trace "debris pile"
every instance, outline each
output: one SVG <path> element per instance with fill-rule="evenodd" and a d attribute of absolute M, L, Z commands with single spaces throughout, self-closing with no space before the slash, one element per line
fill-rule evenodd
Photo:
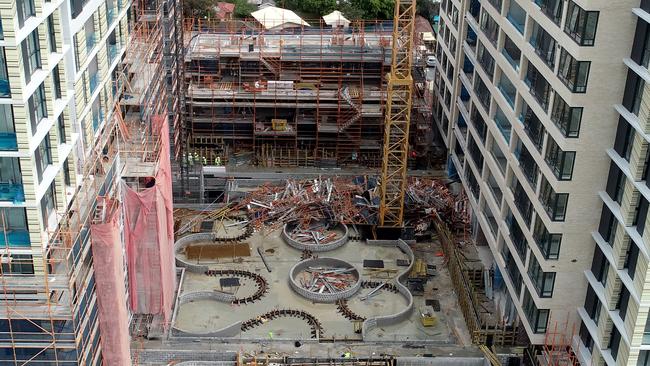
<path fill-rule="evenodd" d="M 308 227 L 304 228 L 302 225 L 294 224 L 292 229 L 288 231 L 289 236 L 293 239 L 303 244 L 314 245 L 327 244 L 342 237 L 342 233 L 336 230 L 337 223 L 333 223 L 324 221 L 311 221 Z"/>
<path fill-rule="evenodd" d="M 302 272 L 298 274 L 298 280 L 302 287 L 314 293 L 338 293 L 350 287 L 356 283 L 359 279 L 352 273 L 356 270 L 353 268 L 327 267 L 309 267 Z"/>

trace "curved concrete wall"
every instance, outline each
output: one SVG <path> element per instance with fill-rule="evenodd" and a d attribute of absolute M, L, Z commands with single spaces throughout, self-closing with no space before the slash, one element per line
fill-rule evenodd
<path fill-rule="evenodd" d="M 217 338 L 230 337 L 234 337 L 241 333 L 241 320 L 223 328 L 210 332 L 201 333 L 199 332 L 192 332 L 181 329 L 175 326 L 172 327 L 171 338 L 187 338 L 206 337 Z"/>
<path fill-rule="evenodd" d="M 345 299 L 350 297 L 357 293 L 361 287 L 361 276 L 358 270 L 352 265 L 340 259 L 323 257 L 324 258 L 315 258 L 302 261 L 293 266 L 289 273 L 289 282 L 292 289 L 301 296 L 315 302 L 322 303 L 333 303 L 341 299 Z M 357 276 L 357 281 L 349 288 L 337 293 L 316 293 L 302 287 L 295 279 L 296 275 L 311 266 L 349 267 L 354 268 L 353 274 Z"/>
<path fill-rule="evenodd" d="M 187 271 L 195 273 L 203 273 L 210 268 L 206 265 L 200 265 L 188 262 L 178 257 L 179 251 L 187 245 L 194 242 L 205 241 L 212 241 L 215 239 L 215 235 L 212 233 L 194 233 L 182 237 L 175 242 L 174 247 L 175 259 L 177 267 L 184 267 Z"/>
<path fill-rule="evenodd" d="M 401 249 L 408 256 L 410 264 L 406 269 L 399 274 L 395 283 L 396 286 L 399 292 L 407 301 L 407 306 L 402 310 L 397 313 L 368 319 L 362 324 L 362 337 L 365 341 L 367 332 L 377 327 L 387 326 L 399 323 L 408 320 L 413 309 L 413 297 L 408 288 L 401 283 L 406 280 L 414 264 L 415 259 L 414 254 L 410 246 L 400 239 L 391 244 Z M 390 245 L 385 241 L 376 241 L 368 240 L 366 245 L 378 245 L 385 246 Z"/>
<path fill-rule="evenodd" d="M 198 291 L 185 293 L 179 296 L 179 304 L 181 305 L 191 301 L 200 300 L 213 300 L 213 301 L 229 303 L 233 302 L 236 298 L 233 294 L 223 293 L 224 292 Z"/>
<path fill-rule="evenodd" d="M 287 223 L 283 228 L 282 232 L 282 236 L 285 242 L 290 246 L 294 248 L 302 251 L 307 250 L 314 252 L 324 252 L 333 250 L 338 248 L 344 245 L 348 240 L 348 234 L 349 232 L 347 226 L 343 224 L 337 224 L 335 228 L 339 228 L 343 230 L 343 234 L 340 238 L 326 244 L 306 244 L 295 240 L 291 238 L 288 232 L 288 228 L 293 226 L 291 223 Z"/>

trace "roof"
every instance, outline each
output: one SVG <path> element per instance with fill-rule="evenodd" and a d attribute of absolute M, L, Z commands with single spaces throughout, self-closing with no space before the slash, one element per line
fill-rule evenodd
<path fill-rule="evenodd" d="M 344 16 L 340 11 L 336 10 L 328 14 L 323 16 L 323 19 L 327 25 L 334 26 L 342 26 L 347 27 L 350 23 L 350 21 L 344 17 Z"/>
<path fill-rule="evenodd" d="M 286 28 L 304 25 L 311 26 L 295 13 L 293 11 L 273 6 L 268 6 L 251 13 L 252 16 L 267 29 L 280 28 Z"/>
<path fill-rule="evenodd" d="M 228 12 L 234 12 L 235 8 L 235 4 L 234 3 L 220 2 L 219 2 L 218 1 L 217 6 L 221 11 Z"/>

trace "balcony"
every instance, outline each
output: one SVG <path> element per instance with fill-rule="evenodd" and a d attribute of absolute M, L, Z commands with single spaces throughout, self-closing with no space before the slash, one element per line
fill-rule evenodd
<path fill-rule="evenodd" d="M 513 189 L 514 201 L 515 205 L 524 219 L 527 225 L 531 225 L 530 224 L 532 217 L 532 204 L 527 194 L 519 182 L 517 182 L 514 191 Z"/>
<path fill-rule="evenodd" d="M 546 111 L 548 110 L 551 87 L 544 77 L 534 67 L 531 63 L 528 63 L 528 69 L 524 82 L 529 86 L 531 95 L 535 98 L 541 107 Z"/>
<path fill-rule="evenodd" d="M 544 62 L 551 70 L 554 70 L 555 60 L 555 55 L 557 42 L 540 26 L 538 24 L 534 23 L 533 31 L 529 42 L 535 50 L 535 52 Z"/>
<path fill-rule="evenodd" d="M 7 182 L 0 182 L 0 201 L 9 201 L 15 203 L 24 203 L 25 201 L 24 189 L 22 184 L 19 184 Z"/>
<path fill-rule="evenodd" d="M 518 158 L 520 167 L 524 175 L 530 184 L 532 189 L 535 190 L 538 178 L 539 169 L 534 159 L 526 147 L 522 145 L 520 148 L 521 149 Z"/>
<path fill-rule="evenodd" d="M 511 214 L 506 221 L 509 225 L 510 238 L 513 243 L 518 254 L 522 262 L 525 262 L 526 258 L 527 241 L 523 232 L 514 217 Z"/>

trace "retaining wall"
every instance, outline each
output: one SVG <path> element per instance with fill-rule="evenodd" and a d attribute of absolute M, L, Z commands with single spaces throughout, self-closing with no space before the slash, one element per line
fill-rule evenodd
<path fill-rule="evenodd" d="M 397 324 L 407 320 L 410 316 L 413 309 L 413 297 L 408 288 L 401 283 L 406 280 L 414 264 L 415 259 L 413 251 L 407 243 L 400 239 L 396 241 L 392 241 L 392 245 L 397 247 L 407 254 L 410 263 L 408 267 L 398 275 L 395 284 L 400 294 L 406 298 L 407 302 L 407 306 L 402 310 L 394 314 L 386 315 L 367 319 L 362 326 L 362 337 L 365 341 L 367 332 L 377 327 L 382 327 Z M 386 241 L 382 240 L 378 241 L 374 240 L 368 240 L 366 245 L 373 245 L 386 246 L 391 245 Z"/>
<path fill-rule="evenodd" d="M 343 224 L 337 224 L 334 229 L 340 228 L 344 231 L 342 237 L 326 244 L 308 244 L 297 241 L 291 238 L 288 232 L 288 228 L 292 227 L 293 223 L 288 223 L 284 225 L 282 232 L 282 237 L 287 244 L 292 247 L 301 251 L 308 250 L 312 252 L 324 252 L 333 250 L 338 248 L 344 245 L 348 240 L 348 236 L 349 232 L 347 226 Z"/>
<path fill-rule="evenodd" d="M 298 263 L 292 267 L 289 273 L 289 283 L 292 289 L 301 296 L 315 302 L 322 303 L 333 303 L 341 299 L 345 299 L 350 297 L 357 293 L 361 287 L 361 276 L 358 270 L 351 264 L 340 259 L 323 257 L 321 258 L 314 258 L 305 260 Z M 302 287 L 295 279 L 296 275 L 311 266 L 349 267 L 354 268 L 353 274 L 357 276 L 357 281 L 349 288 L 339 292 L 333 293 L 316 293 Z"/>

